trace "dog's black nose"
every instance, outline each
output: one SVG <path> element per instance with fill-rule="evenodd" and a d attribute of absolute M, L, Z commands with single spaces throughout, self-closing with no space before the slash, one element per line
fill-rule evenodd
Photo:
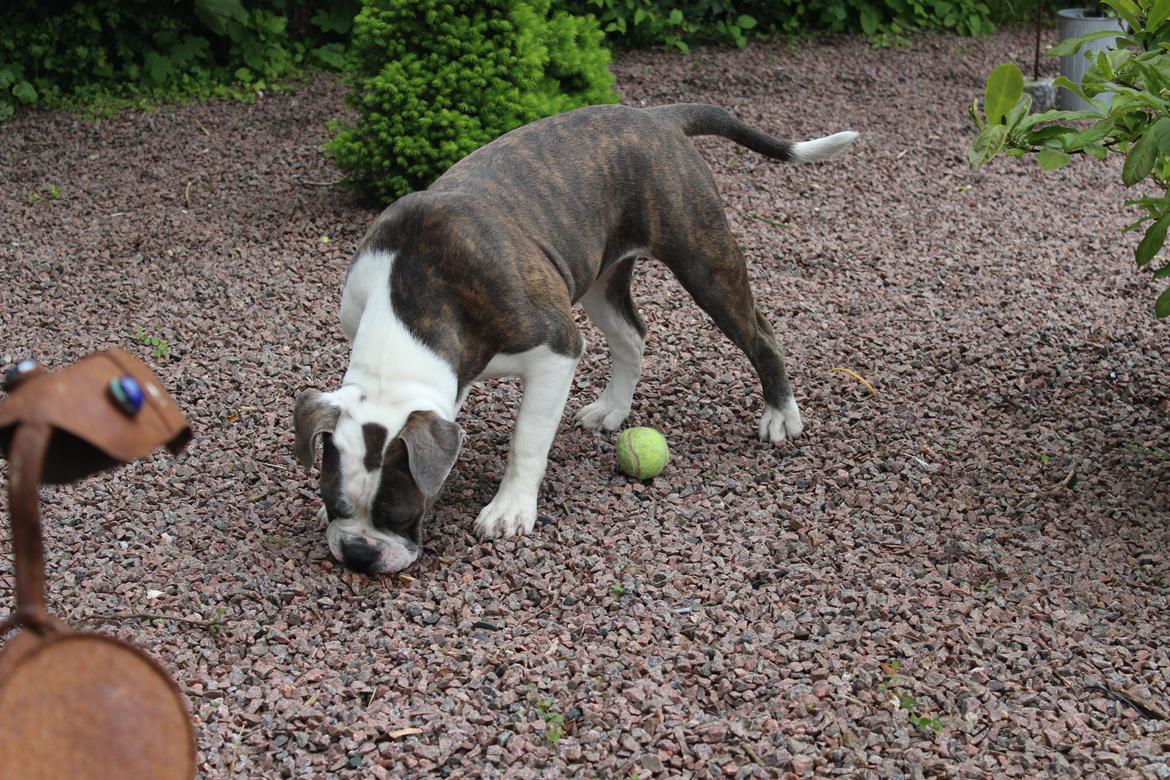
<path fill-rule="evenodd" d="M 380 557 L 379 549 L 361 540 L 342 542 L 341 549 L 344 565 L 351 570 L 361 573 L 368 573 Z"/>

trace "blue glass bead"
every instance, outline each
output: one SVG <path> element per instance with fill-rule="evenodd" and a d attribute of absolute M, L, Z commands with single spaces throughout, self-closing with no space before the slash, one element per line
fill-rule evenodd
<path fill-rule="evenodd" d="M 129 415 L 135 415 L 141 408 L 144 401 L 144 395 L 140 384 L 132 377 L 127 375 L 112 380 L 109 387 L 111 396 L 120 408 Z"/>

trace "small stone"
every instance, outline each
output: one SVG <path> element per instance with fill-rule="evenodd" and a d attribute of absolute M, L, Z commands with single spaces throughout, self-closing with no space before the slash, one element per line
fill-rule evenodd
<path fill-rule="evenodd" d="M 807 775 L 812 773 L 815 763 L 814 759 L 810 756 L 794 756 L 791 761 L 792 771 L 799 775 Z"/>
<path fill-rule="evenodd" d="M 665 768 L 660 758 L 655 754 L 645 754 L 640 758 L 638 762 L 641 766 L 649 771 L 656 772 L 662 772 Z"/>
<path fill-rule="evenodd" d="M 1118 767 L 1124 765 L 1124 760 L 1122 756 L 1116 753 L 1105 751 L 1099 751 L 1094 756 L 1097 761 L 1106 763 Z"/>

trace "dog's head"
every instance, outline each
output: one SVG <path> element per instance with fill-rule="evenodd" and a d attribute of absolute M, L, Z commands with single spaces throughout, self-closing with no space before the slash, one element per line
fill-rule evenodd
<path fill-rule="evenodd" d="M 306 390 L 295 399 L 296 456 L 307 469 L 315 463 L 319 440 L 323 451 L 320 474 L 320 489 L 328 522 L 327 539 L 332 556 L 352 570 L 377 574 L 403 570 L 421 555 L 422 521 L 454 464 L 464 436 L 460 427 L 429 410 L 412 410 L 368 402 L 357 387 L 347 386 L 332 394 Z"/>

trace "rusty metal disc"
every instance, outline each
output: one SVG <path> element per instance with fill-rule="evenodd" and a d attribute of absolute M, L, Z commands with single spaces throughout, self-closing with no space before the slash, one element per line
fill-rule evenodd
<path fill-rule="evenodd" d="M 177 686 L 155 661 L 130 645 L 112 637 L 82 632 L 64 632 L 41 636 L 25 630 L 9 641 L 0 657 L 0 778 L 42 779 L 57 778 L 184 780 L 194 777 L 197 747 L 186 709 Z"/>

